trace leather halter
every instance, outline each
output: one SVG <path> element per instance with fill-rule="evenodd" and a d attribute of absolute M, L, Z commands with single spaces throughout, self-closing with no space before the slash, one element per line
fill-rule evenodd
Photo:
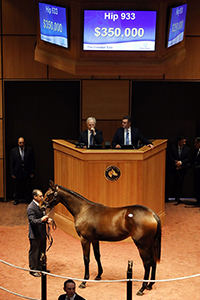
<path fill-rule="evenodd" d="M 42 209 L 50 208 L 51 210 L 53 207 L 52 208 L 50 204 L 55 201 L 56 201 L 58 196 L 58 192 L 56 191 L 52 192 L 54 193 L 53 198 L 51 200 L 47 201 L 46 202 L 43 198 L 41 201 L 40 206 Z M 46 195 L 47 198 L 49 198 L 49 195 Z M 58 189 L 58 187 L 55 188 Z"/>

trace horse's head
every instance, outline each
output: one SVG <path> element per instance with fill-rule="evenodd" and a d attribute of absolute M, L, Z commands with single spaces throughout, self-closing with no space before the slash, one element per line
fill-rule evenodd
<path fill-rule="evenodd" d="M 53 207 L 57 205 L 59 201 L 58 198 L 58 186 L 51 181 L 50 182 L 50 187 L 45 194 L 43 199 L 39 205 L 41 209 L 46 210 L 48 208 L 52 209 Z"/>

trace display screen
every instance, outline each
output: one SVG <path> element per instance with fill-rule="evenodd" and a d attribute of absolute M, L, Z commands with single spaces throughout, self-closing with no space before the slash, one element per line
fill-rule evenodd
<path fill-rule="evenodd" d="M 68 48 L 67 26 L 66 12 L 66 8 L 43 3 L 39 3 L 39 9 L 40 31 L 40 36 L 41 40 L 54 44 L 67 48 Z"/>
<path fill-rule="evenodd" d="M 84 17 L 83 50 L 112 51 L 155 51 L 156 23 L 156 19 L 157 11 L 126 11 L 84 10 Z"/>
<path fill-rule="evenodd" d="M 184 37 L 185 23 L 186 20 L 187 4 L 185 4 L 171 9 L 169 25 L 167 47 L 170 47 L 182 41 L 183 41 Z"/>

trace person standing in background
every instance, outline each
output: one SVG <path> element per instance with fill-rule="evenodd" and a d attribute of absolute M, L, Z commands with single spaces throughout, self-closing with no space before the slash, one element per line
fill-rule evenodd
<path fill-rule="evenodd" d="M 200 205 L 200 137 L 196 137 L 195 140 L 195 145 L 196 149 L 194 151 L 192 155 L 191 164 L 192 165 L 194 165 L 194 187 L 195 191 L 196 201 L 195 205 Z"/>
<path fill-rule="evenodd" d="M 10 155 L 10 171 L 13 182 L 14 192 L 14 200 L 13 204 L 15 205 L 19 204 L 19 200 L 22 199 L 26 199 L 26 200 L 29 204 L 31 200 L 31 178 L 33 178 L 34 174 L 34 158 L 33 151 L 31 147 L 25 145 L 25 141 L 23 137 L 19 137 L 18 140 L 18 146 L 12 149 Z"/>
<path fill-rule="evenodd" d="M 168 198 L 171 197 L 175 198 L 176 203 L 174 204 L 177 205 L 183 202 L 180 199 L 184 181 L 185 176 L 187 172 L 188 166 L 189 168 L 190 154 L 190 150 L 188 146 L 186 144 L 186 140 L 185 136 L 181 135 L 177 135 L 177 143 L 173 144 L 170 148 L 169 152 L 167 170 L 167 180 L 166 195 L 166 199 L 168 202 Z"/>

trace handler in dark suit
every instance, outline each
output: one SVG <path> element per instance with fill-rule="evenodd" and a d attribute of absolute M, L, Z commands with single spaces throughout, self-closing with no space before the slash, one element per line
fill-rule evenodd
<path fill-rule="evenodd" d="M 34 159 L 33 152 L 31 147 L 25 146 L 25 142 L 23 137 L 18 138 L 18 147 L 16 147 L 11 150 L 10 159 L 10 171 L 13 181 L 14 189 L 14 193 L 15 195 L 13 204 L 17 205 L 18 204 L 20 199 L 25 198 L 28 203 L 30 202 L 31 198 L 31 179 L 34 175 Z"/>
<path fill-rule="evenodd" d="M 196 149 L 194 151 L 192 155 L 191 164 L 192 165 L 194 165 L 194 185 L 196 200 L 196 205 L 200 206 L 200 137 L 196 137 L 198 138 L 195 138 L 195 145 Z"/>
<path fill-rule="evenodd" d="M 86 130 L 81 132 L 78 140 L 79 144 L 84 144 L 84 148 L 91 148 L 89 147 L 97 144 L 99 145 L 102 144 L 103 140 L 103 138 L 102 131 L 99 130 L 95 128 L 96 126 L 96 119 L 93 117 L 89 117 L 86 121 L 87 128 Z"/>
<path fill-rule="evenodd" d="M 29 268 L 32 270 L 42 270 L 40 258 L 42 253 L 45 254 L 46 250 L 46 221 L 48 220 L 48 216 L 43 214 L 45 213 L 40 209 L 39 204 L 39 203 L 43 198 L 43 194 L 40 190 L 36 189 L 32 192 L 33 197 L 33 201 L 28 205 L 27 212 L 29 224 L 29 230 L 28 235 L 30 243 L 29 258 Z M 36 277 L 38 277 L 42 275 L 38 272 L 31 271 L 30 274 Z"/>
<path fill-rule="evenodd" d="M 63 288 L 66 293 L 59 296 L 58 300 L 85 300 L 85 299 L 76 293 L 75 290 L 76 286 L 74 281 L 70 279 L 69 279 L 64 282 L 64 286 Z"/>
<path fill-rule="evenodd" d="M 117 129 L 115 134 L 113 138 L 112 145 L 113 148 L 121 148 L 121 145 L 132 145 L 134 149 L 135 148 L 138 148 L 138 142 L 141 141 L 143 145 L 147 145 L 148 146 L 152 149 L 154 148 L 153 144 L 146 138 L 142 135 L 138 128 L 132 127 L 131 124 L 132 121 L 130 116 L 128 115 L 127 115 L 122 118 L 122 127 Z"/>
<path fill-rule="evenodd" d="M 166 199 L 167 201 L 169 197 L 175 197 L 176 202 L 178 202 L 174 204 L 177 205 L 181 203 L 182 202 L 180 199 L 183 185 L 185 176 L 187 172 L 188 166 L 189 168 L 190 154 L 190 150 L 188 146 L 186 144 L 186 139 L 183 135 L 179 135 L 177 138 L 177 143 L 172 145 L 170 148 L 169 153 L 167 169 L 167 178 Z"/>

